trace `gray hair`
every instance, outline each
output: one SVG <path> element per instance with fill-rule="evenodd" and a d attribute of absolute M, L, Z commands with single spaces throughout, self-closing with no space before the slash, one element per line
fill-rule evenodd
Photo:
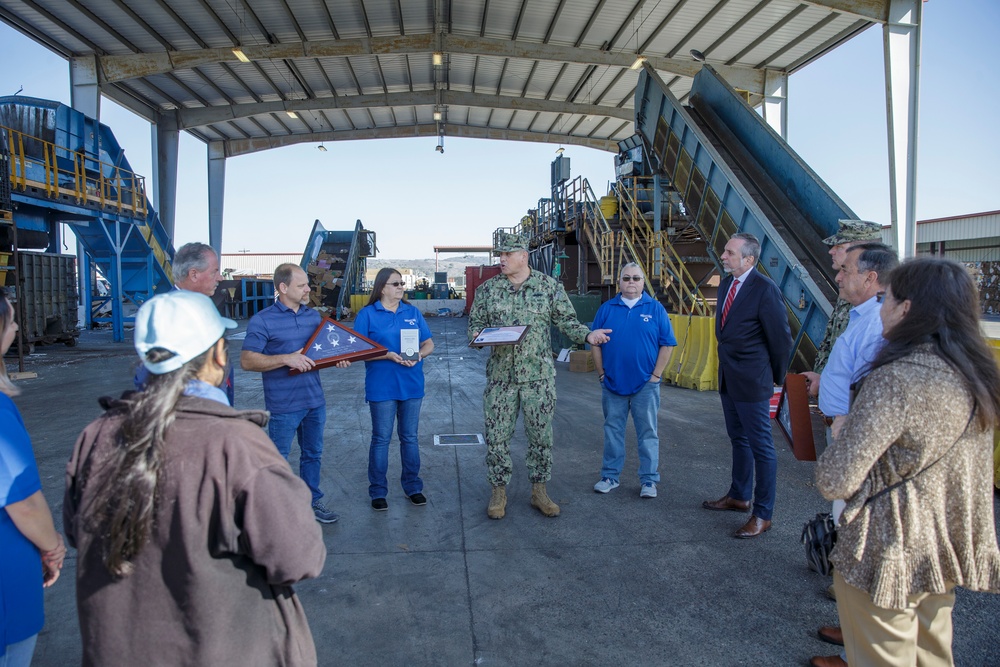
<path fill-rule="evenodd" d="M 745 241 L 741 249 L 741 257 L 744 259 L 752 256 L 756 260 L 760 259 L 761 246 L 759 241 L 755 235 L 748 233 L 737 233 L 732 235 L 731 239 L 737 239 Z"/>
<path fill-rule="evenodd" d="M 209 245 L 198 242 L 193 242 L 184 245 L 175 252 L 172 267 L 175 282 L 186 279 L 192 269 L 200 271 L 206 271 L 209 265 L 208 253 L 215 255 L 214 249 Z"/>
<path fill-rule="evenodd" d="M 859 251 L 857 263 L 859 272 L 866 272 L 871 271 L 877 273 L 879 282 L 884 284 L 889 273 L 899 265 L 897 252 L 890 247 L 884 244 L 876 242 L 866 242 L 850 247 L 847 252 Z"/>
<path fill-rule="evenodd" d="M 280 285 L 284 284 L 287 286 L 291 285 L 292 278 L 293 274 L 296 269 L 301 270 L 299 265 L 292 263 L 284 263 L 275 268 L 273 278 L 273 282 L 276 294 L 280 291 Z"/>
<path fill-rule="evenodd" d="M 618 277 L 620 281 L 625 269 L 630 268 L 634 268 L 639 269 L 640 274 L 645 278 L 644 273 L 641 266 L 635 262 L 628 262 L 621 267 Z"/>

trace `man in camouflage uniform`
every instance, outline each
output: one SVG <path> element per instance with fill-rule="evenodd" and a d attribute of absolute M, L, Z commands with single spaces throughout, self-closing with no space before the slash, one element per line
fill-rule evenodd
<path fill-rule="evenodd" d="M 504 518 L 506 503 L 506 488 L 512 473 L 510 445 L 519 409 L 523 412 L 528 448 L 526 462 L 532 487 L 531 505 L 548 517 L 558 516 L 560 509 L 547 495 L 545 486 L 550 477 L 552 458 L 552 419 L 555 408 L 555 371 L 551 346 L 550 326 L 554 325 L 575 343 L 601 344 L 608 341 L 610 330 L 591 331 L 577 320 L 575 311 L 560 282 L 528 266 L 527 239 L 517 234 L 501 233 L 493 252 L 499 256 L 501 274 L 488 280 L 478 287 L 469 317 L 468 335 L 471 342 L 486 327 L 529 325 L 527 333 L 518 345 L 493 346 L 487 365 L 487 380 L 484 395 L 484 407 L 487 448 L 486 463 L 492 492 L 487 515 L 494 520 Z"/>
<path fill-rule="evenodd" d="M 838 232 L 822 241 L 830 247 L 829 253 L 833 259 L 833 270 L 839 271 L 851 247 L 863 243 L 881 240 L 881 225 L 874 222 L 855 220 L 840 220 Z M 822 342 L 819 347 L 813 369 L 815 373 L 821 374 L 826 364 L 835 341 L 841 335 L 848 325 L 850 311 L 852 307 L 850 303 L 838 297 Z"/>

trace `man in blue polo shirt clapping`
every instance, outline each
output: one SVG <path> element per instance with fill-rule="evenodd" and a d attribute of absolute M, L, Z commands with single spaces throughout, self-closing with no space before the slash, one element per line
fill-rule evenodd
<path fill-rule="evenodd" d="M 272 414 L 268 426 L 270 437 L 286 460 L 289 456 L 293 436 L 297 434 L 300 448 L 300 476 L 312 491 L 312 508 L 318 522 L 325 523 L 337 522 L 338 515 L 323 505 L 320 487 L 321 463 L 324 443 L 323 438 L 326 415 L 325 398 L 319 372 L 307 372 L 314 368 L 316 362 L 302 354 L 303 348 L 322 321 L 322 316 L 306 305 L 311 291 L 306 273 L 297 265 L 285 263 L 275 268 L 274 283 L 278 297 L 274 304 L 262 310 L 249 321 L 240 359 L 243 370 L 262 372 L 265 407 Z M 346 368 L 351 362 L 344 361 L 337 364 L 337 368 Z M 301 374 L 289 375 L 289 369 L 299 370 Z"/>
<path fill-rule="evenodd" d="M 620 269 L 619 294 L 601 306 L 593 323 L 593 329 L 609 329 L 615 333 L 604 345 L 592 345 L 591 350 L 602 389 L 602 405 L 604 416 L 604 450 L 601 478 L 594 488 L 597 493 L 607 493 L 619 486 L 619 480 L 625 457 L 625 436 L 628 417 L 631 412 L 638 439 L 640 498 L 655 498 L 657 494 L 659 441 L 657 423 L 660 400 L 661 375 L 677 343 L 664 307 L 644 291 L 644 279 L 641 267 L 635 263 L 627 263 Z"/>

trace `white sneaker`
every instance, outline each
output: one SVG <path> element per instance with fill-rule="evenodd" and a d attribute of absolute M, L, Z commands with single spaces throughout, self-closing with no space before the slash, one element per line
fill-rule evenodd
<path fill-rule="evenodd" d="M 599 482 L 594 485 L 594 491 L 596 492 L 605 494 L 616 488 L 620 485 L 618 481 L 608 478 L 602 478 Z"/>
<path fill-rule="evenodd" d="M 640 491 L 640 498 L 655 498 L 657 495 L 657 491 L 655 483 L 648 482 L 643 484 L 642 485 Z"/>

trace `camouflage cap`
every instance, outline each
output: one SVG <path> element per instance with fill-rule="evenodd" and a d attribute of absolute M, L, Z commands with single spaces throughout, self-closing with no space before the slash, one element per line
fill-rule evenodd
<path fill-rule="evenodd" d="M 528 241 L 526 237 L 520 234 L 505 232 L 498 232 L 495 238 L 495 245 L 493 251 L 494 255 L 503 252 L 512 252 L 518 250 L 528 250 Z"/>
<path fill-rule="evenodd" d="M 839 220 L 838 232 L 822 241 L 829 246 L 835 246 L 840 244 L 858 241 L 881 241 L 881 233 L 882 227 L 879 223 L 867 221 L 843 219 L 845 220 Z"/>

